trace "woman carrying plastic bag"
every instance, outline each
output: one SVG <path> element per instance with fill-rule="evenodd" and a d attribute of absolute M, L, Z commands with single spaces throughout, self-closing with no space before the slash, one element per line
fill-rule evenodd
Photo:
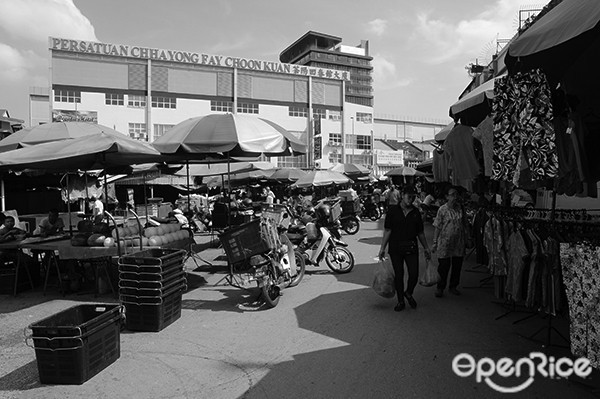
<path fill-rule="evenodd" d="M 395 283 L 394 281 L 395 277 L 390 258 L 384 258 L 379 260 L 378 265 L 375 271 L 372 286 L 375 292 L 379 295 L 385 298 L 393 298 L 395 295 Z"/>

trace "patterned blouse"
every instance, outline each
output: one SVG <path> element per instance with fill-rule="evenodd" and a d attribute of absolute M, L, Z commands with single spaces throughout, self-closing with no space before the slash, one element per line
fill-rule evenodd
<path fill-rule="evenodd" d="M 440 231 L 437 244 L 437 254 L 438 258 L 461 257 L 465 255 L 466 233 L 466 227 L 464 223 L 463 213 L 461 209 L 453 209 L 444 204 L 439 209 L 433 224 Z"/>

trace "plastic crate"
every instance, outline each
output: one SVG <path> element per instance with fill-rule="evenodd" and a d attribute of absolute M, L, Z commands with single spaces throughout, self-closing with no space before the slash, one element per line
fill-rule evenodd
<path fill-rule="evenodd" d="M 158 332 L 165 328 L 181 317 L 182 296 L 185 286 L 180 287 L 176 287 L 162 297 L 136 297 L 121 295 L 122 301 L 125 307 L 126 321 L 125 325 L 128 330 L 135 331 Z"/>
<path fill-rule="evenodd" d="M 119 283 L 119 287 L 146 288 L 156 289 L 157 288 L 164 288 L 170 284 L 174 280 L 186 277 L 186 272 L 182 269 L 161 278 L 148 280 L 136 278 L 129 279 L 124 277 L 129 277 L 132 275 L 134 275 L 130 277 L 140 277 L 140 274 L 125 273 L 120 273 Z"/>
<path fill-rule="evenodd" d="M 359 213 L 361 208 L 360 205 L 360 200 L 361 199 L 357 198 L 354 200 L 346 201 L 342 201 L 341 204 L 342 214 L 355 214 Z"/>
<path fill-rule="evenodd" d="M 75 306 L 32 324 L 28 328 L 32 330 L 32 335 L 26 339 L 27 343 L 31 339 L 35 350 L 40 382 L 44 384 L 81 384 L 88 380 L 114 362 L 120 357 L 120 326 L 122 318 L 121 306 L 117 304 L 93 304 Z"/>
<path fill-rule="evenodd" d="M 174 264 L 182 263 L 187 251 L 181 249 L 157 248 L 153 248 L 120 257 L 119 264 L 139 266 L 157 266 L 161 268 L 165 268 Z"/>
<path fill-rule="evenodd" d="M 219 235 L 219 239 L 226 253 L 229 262 L 232 264 L 238 263 L 255 255 L 267 252 L 271 249 L 268 241 L 264 239 L 261 229 L 261 220 L 257 219 L 250 222 L 229 229 Z"/>
<path fill-rule="evenodd" d="M 163 287 L 154 288 L 142 287 L 120 286 L 119 291 L 120 295 L 139 296 L 143 297 L 150 296 L 163 296 L 167 292 L 169 292 L 171 288 L 185 286 L 187 282 L 185 277 L 181 277 L 181 278 L 173 280 Z"/>

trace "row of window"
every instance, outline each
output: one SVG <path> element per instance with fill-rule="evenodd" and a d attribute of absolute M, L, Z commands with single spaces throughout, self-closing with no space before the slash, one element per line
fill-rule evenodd
<path fill-rule="evenodd" d="M 352 148 L 356 149 L 365 150 L 371 150 L 371 142 L 372 144 L 371 136 L 365 135 L 346 135 L 346 147 L 352 149 Z M 329 133 L 329 140 L 327 144 L 330 146 L 340 146 L 343 144 L 342 139 L 342 133 Z"/>
<path fill-rule="evenodd" d="M 128 133 L 131 138 L 143 141 L 148 141 L 148 135 L 145 123 L 128 123 Z M 153 124 L 153 141 L 162 136 L 171 129 L 175 125 L 169 124 Z"/>

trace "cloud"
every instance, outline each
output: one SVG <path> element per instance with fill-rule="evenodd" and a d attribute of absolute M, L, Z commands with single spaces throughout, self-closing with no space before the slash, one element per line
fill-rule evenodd
<path fill-rule="evenodd" d="M 412 81 L 412 79 L 405 77 L 400 77 L 395 64 L 391 61 L 381 54 L 375 54 L 373 57 L 373 72 L 374 86 L 379 90 L 386 90 L 408 86 Z"/>
<path fill-rule="evenodd" d="M 44 59 L 40 57 L 31 51 L 22 52 L 4 43 L 0 43 L 0 81 L 15 81 L 22 80 L 27 77 L 36 64 L 44 63 Z"/>
<path fill-rule="evenodd" d="M 98 41 L 93 25 L 74 4 L 72 0 L 0 0 L 0 28 L 14 39 L 46 43 L 49 36 Z"/>
<path fill-rule="evenodd" d="M 376 36 L 383 36 L 387 28 L 388 21 L 381 19 L 377 18 L 367 23 L 367 32 L 374 34 Z"/>
<path fill-rule="evenodd" d="M 448 21 L 442 17 L 434 17 L 431 11 L 422 11 L 418 13 L 416 28 L 412 37 L 413 42 L 419 44 L 417 49 L 422 54 L 430 54 L 426 59 L 422 58 L 423 62 L 430 64 L 439 64 L 449 61 L 474 59 L 489 42 L 497 36 L 502 39 L 509 39 L 515 34 L 514 19 L 522 5 L 522 0 L 497 0 L 494 4 L 469 19 L 465 19 L 455 22 Z"/>

